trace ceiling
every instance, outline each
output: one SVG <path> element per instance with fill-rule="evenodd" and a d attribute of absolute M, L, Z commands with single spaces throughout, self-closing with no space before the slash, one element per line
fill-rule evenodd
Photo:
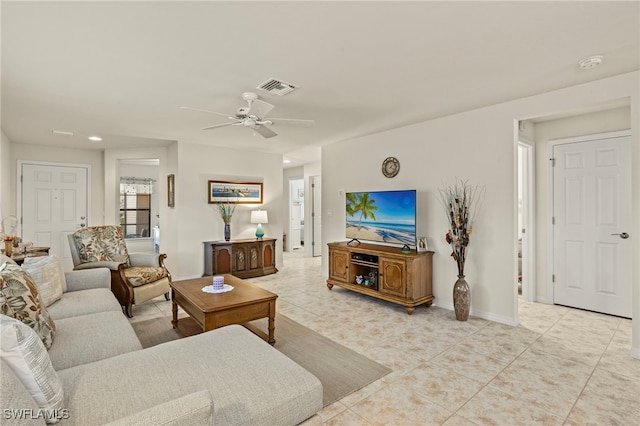
<path fill-rule="evenodd" d="M 1 2 L 2 130 L 12 142 L 90 149 L 160 146 L 179 141 L 282 154 L 292 160 L 291 166 L 319 159 L 320 146 L 505 101 L 520 98 L 640 69 L 640 10 L 638 1 L 439 2 L 435 1 L 341 2 L 204 1 L 198 2 Z M 208 131 L 201 128 L 227 121 L 226 117 L 178 108 L 186 106 L 231 114 L 245 104 L 240 94 L 251 90 L 276 107 L 268 116 L 316 120 L 313 128 L 270 127 L 280 135 L 266 140 L 247 128 L 229 126 Z M 280 97 L 255 88 L 272 77 L 298 86 L 295 91 Z M 604 55 L 603 65 L 583 71 L 577 61 L 592 55 Z M 97 134 L 104 139 L 96 144 L 86 138 Z M 74 136 L 55 134 L 51 131 L 72 132 Z"/>

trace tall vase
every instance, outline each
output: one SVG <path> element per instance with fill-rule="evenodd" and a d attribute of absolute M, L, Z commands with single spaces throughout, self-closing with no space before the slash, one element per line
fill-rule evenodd
<path fill-rule="evenodd" d="M 454 285 L 453 290 L 453 299 L 455 315 L 458 321 L 467 321 L 469 316 L 470 304 L 471 295 L 469 286 L 465 279 L 465 275 L 459 275 L 458 279 Z"/>
<path fill-rule="evenodd" d="M 224 235 L 225 241 L 230 241 L 231 232 L 230 229 L 230 225 L 229 223 L 225 223 L 224 228 Z"/>

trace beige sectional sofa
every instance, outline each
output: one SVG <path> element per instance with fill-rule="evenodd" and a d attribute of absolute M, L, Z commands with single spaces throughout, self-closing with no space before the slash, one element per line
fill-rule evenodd
<path fill-rule="evenodd" d="M 65 273 L 67 289 L 62 298 L 46 308 L 57 326 L 54 341 L 48 352 L 52 365 L 62 385 L 64 396 L 63 411 L 58 414 L 60 425 L 95 425 L 100 424 L 129 425 L 140 424 L 291 425 L 299 423 L 312 416 L 322 408 L 322 386 L 317 378 L 243 327 L 236 325 L 143 349 L 130 324 L 110 290 L 110 273 L 107 268 Z M 3 360 L 0 366 L 0 384 L 1 424 L 45 424 L 44 418 L 37 416 L 38 406 L 27 389 Z"/>

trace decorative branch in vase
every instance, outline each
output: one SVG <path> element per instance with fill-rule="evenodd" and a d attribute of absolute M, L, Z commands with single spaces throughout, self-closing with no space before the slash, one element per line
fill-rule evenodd
<path fill-rule="evenodd" d="M 445 240 L 452 248 L 451 256 L 456 262 L 458 270 L 458 280 L 455 284 L 453 294 L 456 319 L 466 321 L 469 315 L 470 301 L 470 290 L 464 274 L 465 263 L 467 256 L 467 248 L 469 244 L 473 226 L 473 221 L 478 210 L 484 199 L 486 186 L 470 185 L 467 180 L 456 179 L 453 185 L 446 185 L 439 190 L 441 203 L 446 213 L 449 228 L 445 236 Z"/>
<path fill-rule="evenodd" d="M 219 213 L 224 223 L 224 235 L 225 241 L 230 241 L 230 225 L 231 219 L 237 205 L 236 203 L 232 203 L 227 200 L 227 201 L 219 203 L 217 205 Z"/>

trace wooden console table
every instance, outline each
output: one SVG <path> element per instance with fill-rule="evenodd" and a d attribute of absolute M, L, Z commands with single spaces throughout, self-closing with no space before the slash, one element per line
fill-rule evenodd
<path fill-rule="evenodd" d="M 231 274 L 240 278 L 248 278 L 266 275 L 278 272 L 275 266 L 275 238 L 265 238 L 261 239 L 249 239 L 226 241 L 210 241 L 204 242 L 204 258 L 205 264 L 203 276 L 226 274 Z"/>

